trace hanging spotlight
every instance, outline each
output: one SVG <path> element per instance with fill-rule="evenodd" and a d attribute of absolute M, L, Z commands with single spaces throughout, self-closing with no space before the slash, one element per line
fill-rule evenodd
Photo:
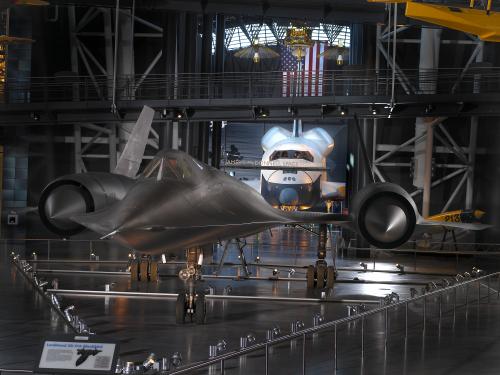
<path fill-rule="evenodd" d="M 258 51 L 258 50 L 254 52 L 253 58 L 253 62 L 255 63 L 259 63 L 260 61 L 260 55 Z"/>
<path fill-rule="evenodd" d="M 40 114 L 36 112 L 31 112 L 30 117 L 35 121 L 39 121 L 40 119 Z"/>
<path fill-rule="evenodd" d="M 163 109 L 162 110 L 160 115 L 161 119 L 166 119 L 169 113 L 169 110 L 165 108 Z"/>
<path fill-rule="evenodd" d="M 182 119 L 184 115 L 183 111 L 179 109 L 175 109 L 173 112 L 173 117 L 177 119 Z"/>
<path fill-rule="evenodd" d="M 254 117 L 257 118 L 267 118 L 269 115 L 269 110 L 265 108 L 261 107 L 255 107 L 257 106 L 253 107 Z"/>
<path fill-rule="evenodd" d="M 372 115 L 376 115 L 378 114 L 378 110 L 376 106 L 374 105 L 370 105 L 369 107 L 369 111 L 370 111 Z"/>
<path fill-rule="evenodd" d="M 427 106 L 426 104 L 425 110 L 425 114 L 429 114 L 433 112 L 435 108 L 436 107 L 432 104 L 428 104 Z"/>
<path fill-rule="evenodd" d="M 344 106 L 340 106 L 339 111 L 341 116 L 344 116 L 348 114 L 348 109 L 345 107 Z"/>
<path fill-rule="evenodd" d="M 342 66 L 344 63 L 343 55 L 340 52 L 337 58 L 336 63 L 338 66 Z"/>
<path fill-rule="evenodd" d="M 187 108 L 183 111 L 185 112 L 185 116 L 189 119 L 194 115 L 195 111 L 195 109 L 191 108 Z"/>
<path fill-rule="evenodd" d="M 321 107 L 320 112 L 321 110 L 321 117 L 323 117 L 334 111 L 335 111 L 336 107 L 333 105 L 322 104 Z"/>

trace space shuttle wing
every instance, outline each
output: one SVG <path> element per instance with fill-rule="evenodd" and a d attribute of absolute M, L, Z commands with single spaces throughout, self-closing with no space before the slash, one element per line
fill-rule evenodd
<path fill-rule="evenodd" d="M 321 181 L 321 195 L 323 199 L 330 200 L 344 200 L 346 197 L 346 183 L 344 182 Z"/>

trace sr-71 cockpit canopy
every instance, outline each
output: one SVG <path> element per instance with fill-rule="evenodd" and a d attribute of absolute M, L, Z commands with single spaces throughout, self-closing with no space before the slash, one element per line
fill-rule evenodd
<path fill-rule="evenodd" d="M 202 164 L 183 152 L 170 150 L 168 151 L 161 151 L 151 160 L 140 175 L 139 179 L 149 179 L 153 178 L 159 181 L 168 179 L 179 180 L 195 180 L 201 176 L 203 172 L 208 166 Z"/>

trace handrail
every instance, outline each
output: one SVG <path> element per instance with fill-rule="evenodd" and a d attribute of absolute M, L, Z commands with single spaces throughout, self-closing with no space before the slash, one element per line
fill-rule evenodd
<path fill-rule="evenodd" d="M 65 243 L 72 242 L 95 243 L 112 243 L 112 241 L 108 239 L 75 239 L 53 238 L 0 238 L 0 243 L 16 242 L 20 242 L 24 241 L 29 242 L 58 242 Z M 447 252 L 455 254 L 455 251 L 441 250 L 422 250 L 410 248 L 404 248 L 386 249 L 367 247 L 348 247 L 347 250 L 360 250 L 383 251 L 408 251 L 415 252 L 413 251 L 430 253 L 434 252 L 444 254 Z M 462 246 L 473 246 L 496 247 L 500 248 L 500 243 L 485 243 L 463 242 L 445 242 L 444 245 L 455 246 L 459 247 Z M 258 245 L 273 245 L 270 242 L 258 241 Z M 438 241 L 429 242 L 430 245 L 440 245 L 444 243 Z M 247 245 L 252 245 L 254 241 L 247 241 Z M 407 244 L 412 244 L 416 241 L 408 241 Z M 303 246 L 296 246 L 297 248 L 304 247 L 310 247 L 305 245 Z"/>
<path fill-rule="evenodd" d="M 408 305 L 409 303 L 425 299 L 431 296 L 440 295 L 446 292 L 474 283 L 487 279 L 500 276 L 500 272 L 496 272 L 490 274 L 472 279 L 446 287 L 412 298 L 401 301 L 385 306 L 333 321 L 322 324 L 316 327 L 312 327 L 301 330 L 299 332 L 293 333 L 247 347 L 227 353 L 219 355 L 205 361 L 182 367 L 168 373 L 170 375 L 187 373 L 187 372 L 207 367 L 219 363 L 223 365 L 224 361 L 242 356 L 262 349 L 266 349 L 277 344 L 301 338 L 305 341 L 305 336 L 309 334 L 317 333 L 325 330 L 335 328 L 339 325 L 359 320 L 360 319 L 401 306 Z"/>
<path fill-rule="evenodd" d="M 338 69 L 311 73 L 297 81 L 297 74 L 293 72 L 274 71 L 264 72 L 185 73 L 149 75 L 145 78 L 139 75 L 128 75 L 118 76 L 116 82 L 118 100 L 123 101 L 163 99 L 168 100 L 201 99 L 270 98 L 320 96 L 324 97 L 390 95 L 385 86 L 391 79 L 391 69 L 362 69 L 358 70 Z M 8 80 L 0 85 L 0 92 L 4 91 L 14 95 L 9 95 L 10 103 L 33 103 L 42 102 L 111 100 L 110 78 L 105 75 L 86 76 L 32 77 L 21 80 Z M 473 93 L 477 84 L 481 84 L 481 93 L 500 93 L 500 67 L 481 67 L 473 69 L 463 74 L 463 70 L 458 68 L 447 68 L 424 71 L 413 69 L 407 69 L 401 72 L 413 86 L 418 87 L 427 82 L 436 84 L 436 91 L 432 94 Z M 398 94 L 407 95 L 404 89 L 397 80 L 394 84 Z M 414 94 L 430 94 L 424 91 L 419 91 Z M 288 79 L 286 73 L 291 73 L 292 79 Z M 458 90 L 452 91 L 458 81 Z M 298 89 L 298 82 L 304 87 Z"/>

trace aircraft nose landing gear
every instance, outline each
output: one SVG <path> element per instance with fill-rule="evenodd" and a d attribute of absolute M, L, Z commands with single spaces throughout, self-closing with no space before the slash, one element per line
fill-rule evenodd
<path fill-rule="evenodd" d="M 197 324 L 204 324 L 206 320 L 206 307 L 205 296 L 203 293 L 195 291 L 195 282 L 201 278 L 200 270 L 203 258 L 202 248 L 187 249 L 187 267 L 179 271 L 179 278 L 186 283 L 186 291 L 179 293 L 176 303 L 176 324 L 182 324 L 186 323 L 186 318 L 189 318 L 191 322 L 195 322 Z"/>
<path fill-rule="evenodd" d="M 197 324 L 204 324 L 206 320 L 206 308 L 205 295 L 199 292 L 197 293 L 180 293 L 177 298 L 176 305 L 176 324 L 185 324 L 188 317 L 189 317 L 191 322 L 195 322 Z"/>

